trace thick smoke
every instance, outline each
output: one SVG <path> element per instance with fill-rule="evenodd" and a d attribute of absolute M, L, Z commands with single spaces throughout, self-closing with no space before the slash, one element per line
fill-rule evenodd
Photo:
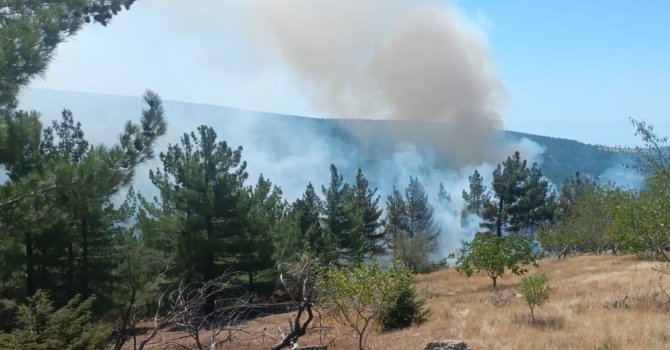
<path fill-rule="evenodd" d="M 259 7 L 269 34 L 273 37 L 282 56 L 311 87 L 314 103 L 326 112 L 339 117 L 376 117 L 409 120 L 440 121 L 494 128 L 500 128 L 502 123 L 496 109 L 504 88 L 493 74 L 485 39 L 475 28 L 463 20 L 453 6 L 435 1 L 375 0 L 361 2 L 356 0 L 299 0 L 288 2 L 270 1 Z"/>
<path fill-rule="evenodd" d="M 495 161 L 501 156 L 492 145 L 497 129 L 502 128 L 502 121 L 497 111 L 505 90 L 494 74 L 485 38 L 477 29 L 463 18 L 455 7 L 447 3 L 435 1 L 382 0 L 360 1 L 297 0 L 289 2 L 268 1 L 257 8 L 267 33 L 274 41 L 282 57 L 308 86 L 314 106 L 329 116 L 431 121 L 452 123 L 455 127 L 441 136 L 440 152 L 451 152 L 450 165 L 460 166 L 485 161 Z M 404 131 L 388 135 L 402 142 L 414 142 L 423 137 Z"/>

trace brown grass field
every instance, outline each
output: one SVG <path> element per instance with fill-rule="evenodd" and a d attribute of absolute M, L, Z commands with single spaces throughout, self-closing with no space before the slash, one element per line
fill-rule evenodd
<path fill-rule="evenodd" d="M 651 269 L 657 263 L 638 260 L 630 256 L 579 256 L 561 260 L 550 257 L 539 262 L 539 268 L 546 272 L 553 290 L 550 300 L 536 311 L 536 323 L 530 324 L 529 310 L 522 298 L 517 297 L 521 277 L 507 275 L 500 281 L 497 289 L 492 289 L 490 279 L 483 274 L 467 279 L 451 268 L 416 277 L 416 287 L 422 297 L 426 297 L 431 313 L 427 323 L 392 333 L 372 333 L 367 342 L 368 349 L 387 349 L 392 350 L 421 349 L 430 341 L 449 339 L 462 339 L 473 349 L 670 349 L 670 299 L 664 288 L 670 289 L 669 275 L 664 277 Z M 225 344 L 223 349 L 268 349 L 281 328 L 286 329 L 290 314 L 282 314 L 256 320 L 245 325 L 246 332 L 236 334 L 237 341 Z M 356 349 L 357 341 L 355 336 L 345 328 L 317 318 L 314 323 L 315 328 L 300 341 L 300 345 L 330 344 L 329 349 Z M 163 339 L 179 337 L 176 333 L 163 333 Z M 155 348 L 170 348 L 156 344 Z"/>

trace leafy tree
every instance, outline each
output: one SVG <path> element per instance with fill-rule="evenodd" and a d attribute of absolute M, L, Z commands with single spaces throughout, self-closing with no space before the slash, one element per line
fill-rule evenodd
<path fill-rule="evenodd" d="M 565 212 L 561 220 L 552 225 L 545 225 L 539 230 L 538 239 L 545 249 L 556 252 L 565 257 L 570 251 L 585 252 L 591 252 L 599 254 L 609 247 L 614 248 L 615 241 L 607 235 L 614 223 L 614 217 L 617 206 L 624 203 L 630 195 L 622 190 L 614 187 L 604 187 L 586 191 L 570 205 L 569 210 Z"/>
<path fill-rule="evenodd" d="M 654 126 L 643 121 L 637 120 L 631 118 L 631 122 L 635 128 L 635 135 L 640 137 L 644 143 L 644 147 L 638 147 L 637 151 L 640 161 L 635 167 L 642 173 L 650 177 L 664 178 L 663 182 L 670 183 L 670 147 L 668 147 L 668 138 L 657 135 L 654 130 Z"/>
<path fill-rule="evenodd" d="M 619 243 L 624 249 L 635 252 L 650 251 L 670 263 L 670 256 L 667 251 L 670 246 L 670 218 L 666 210 L 670 205 L 670 190 L 666 184 L 653 181 L 649 183 L 649 188 L 635 196 L 631 196 L 616 207 L 612 226 L 608 233 L 608 238 Z"/>
<path fill-rule="evenodd" d="M 376 260 L 353 268 L 340 268 L 331 266 L 322 271 L 317 280 L 317 284 L 319 292 L 319 306 L 326 310 L 329 316 L 339 323 L 354 330 L 358 336 L 359 349 L 364 350 L 367 337 L 385 311 L 394 305 L 400 296 L 400 292 L 405 284 L 411 284 L 411 272 L 401 264 L 396 264 L 386 271 Z"/>
<path fill-rule="evenodd" d="M 90 297 L 82 301 L 81 296 L 76 296 L 60 309 L 55 309 L 47 291 L 39 290 L 36 294 L 28 299 L 28 303 L 18 307 L 17 320 L 18 327 L 10 334 L 0 334 L 0 349 L 56 350 L 61 349 L 84 350 L 102 349 L 108 342 L 108 337 L 111 332 L 106 326 L 93 323 L 91 307 L 96 297 Z"/>
<path fill-rule="evenodd" d="M 536 306 L 542 306 L 550 298 L 551 288 L 548 283 L 548 279 L 545 273 L 539 271 L 523 278 L 521 284 L 521 292 L 530 310 L 532 323 L 535 323 L 534 310 Z"/>
<path fill-rule="evenodd" d="M 497 279 L 503 276 L 507 270 L 517 275 L 521 275 L 527 272 L 526 266 L 536 263 L 531 251 L 530 243 L 526 240 L 518 236 L 514 235 L 502 238 L 489 233 L 483 233 L 476 236 L 472 242 L 464 242 L 456 261 L 456 269 L 467 277 L 471 277 L 475 273 L 483 271 L 491 278 L 493 287 L 497 287 Z M 452 253 L 451 258 L 455 257 Z"/>
<path fill-rule="evenodd" d="M 483 213 L 484 205 L 489 199 L 486 190 L 487 188 L 484 184 L 483 176 L 476 170 L 468 177 L 469 181 L 469 192 L 464 190 L 463 189 L 462 196 L 465 202 L 465 212 L 480 215 Z"/>

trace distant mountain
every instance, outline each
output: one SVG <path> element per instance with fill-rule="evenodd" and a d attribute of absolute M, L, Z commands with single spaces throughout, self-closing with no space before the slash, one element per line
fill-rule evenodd
<path fill-rule="evenodd" d="M 158 147 L 177 142 L 181 134 L 192 131 L 200 124 L 210 125 L 232 146 L 242 145 L 245 149 L 243 153 L 252 174 L 262 173 L 297 195 L 309 180 L 319 183 L 328 179 L 328 164 L 335 162 L 345 175 L 353 173 L 357 167 L 371 169 L 371 177 L 381 189 L 386 185 L 394 186 L 405 181 L 402 177 L 433 169 L 440 170 L 439 176 L 453 168 L 451 154 L 468 150 L 444 149 L 444 135 L 459 136 L 459 127 L 445 123 L 374 120 L 354 120 L 320 119 L 241 110 L 227 107 L 169 101 L 165 105 L 168 121 L 168 134 Z M 112 143 L 127 119 L 138 119 L 143 105 L 139 97 L 28 89 L 21 94 L 21 108 L 39 110 L 43 115 L 43 121 L 56 119 L 64 107 L 72 110 L 76 119 L 81 121 L 88 138 L 93 142 Z M 557 186 L 577 171 L 592 176 L 602 182 L 612 181 L 633 183 L 640 180 L 621 164 L 632 159 L 630 152 L 586 144 L 577 141 L 509 131 L 504 131 L 495 137 L 501 142 L 534 142 L 544 150 L 534 159 L 541 163 L 544 174 Z M 159 166 L 155 161 L 146 167 Z"/>

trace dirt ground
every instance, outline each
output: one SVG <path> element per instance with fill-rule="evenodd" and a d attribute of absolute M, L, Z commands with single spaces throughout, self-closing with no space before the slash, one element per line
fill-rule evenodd
<path fill-rule="evenodd" d="M 670 349 L 670 329 L 667 325 L 670 320 L 670 297 L 666 291 L 670 291 L 670 277 L 651 270 L 657 263 L 637 260 L 630 256 L 577 256 L 562 260 L 548 258 L 539 262 L 540 268 L 547 273 L 553 291 L 549 302 L 535 312 L 537 321 L 531 325 L 528 306 L 517 295 L 521 278 L 510 274 L 498 281 L 498 288 L 493 289 L 489 278 L 482 274 L 466 279 L 451 268 L 415 277 L 418 295 L 426 298 L 430 314 L 429 319 L 425 324 L 390 333 L 372 332 L 367 341 L 367 348 L 395 350 L 421 349 L 430 341 L 449 339 L 463 339 L 472 349 L 624 349 Z M 219 345 L 216 349 L 266 350 L 287 326 L 292 314 L 281 314 L 267 317 L 245 324 L 243 330 L 233 335 L 234 341 Z M 330 349 L 357 349 L 357 339 L 351 331 L 328 320 L 317 317 L 309 334 L 300 340 L 300 346 L 328 344 Z M 183 347 L 167 344 L 173 341 L 188 345 L 185 334 L 176 332 L 161 332 L 151 344 L 151 349 L 178 349 Z M 203 336 L 208 341 L 209 334 Z"/>

